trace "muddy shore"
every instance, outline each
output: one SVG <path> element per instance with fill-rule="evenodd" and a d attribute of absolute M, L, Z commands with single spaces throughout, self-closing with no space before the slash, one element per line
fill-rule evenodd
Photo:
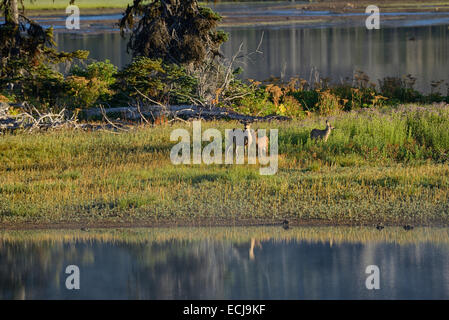
<path fill-rule="evenodd" d="M 154 220 L 118 221 L 76 221 L 68 222 L 8 223 L 0 223 L 0 231 L 17 230 L 55 230 L 116 229 L 151 228 L 188 227 L 276 227 L 283 228 L 283 220 L 259 219 L 231 220 L 233 219 L 181 219 L 177 218 L 172 220 Z M 326 220 L 316 219 L 299 220 L 297 219 L 288 219 L 288 227 L 369 227 L 376 227 L 377 223 L 366 224 L 368 223 L 360 224 L 344 222 L 340 223 L 330 222 Z M 447 221 L 441 221 L 441 223 L 421 224 L 414 224 L 413 227 L 448 227 Z M 385 224 L 384 227 L 401 227 L 408 223 L 398 223 L 396 224 Z"/>

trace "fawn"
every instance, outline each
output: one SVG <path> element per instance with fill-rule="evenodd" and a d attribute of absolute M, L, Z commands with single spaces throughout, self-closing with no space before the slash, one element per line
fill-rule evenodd
<path fill-rule="evenodd" d="M 252 145 L 253 141 L 254 142 L 256 143 L 256 147 L 259 146 L 256 150 L 257 153 L 259 150 L 263 150 L 265 155 L 266 155 L 268 149 L 269 139 L 267 136 L 265 136 L 261 138 L 258 137 L 257 131 L 255 131 L 253 135 L 253 131 L 251 128 L 251 122 L 247 121 L 241 121 L 241 122 L 244 126 L 243 134 L 244 133 L 245 134 L 244 139 L 244 147 L 248 147 Z M 235 137 L 232 142 L 233 146 L 236 142 Z M 235 128 L 233 131 L 238 130 L 240 130 Z"/>
<path fill-rule="evenodd" d="M 259 151 L 263 151 L 263 154 L 266 155 L 267 153 L 269 142 L 269 137 L 265 136 L 259 138 L 258 133 L 256 130 L 253 135 L 251 128 L 250 129 L 251 123 L 247 122 L 243 122 L 244 126 L 244 132 L 247 133 L 248 138 L 246 139 L 245 140 L 245 146 L 249 147 L 252 143 L 254 139 L 256 144 L 257 149 L 256 150 L 256 151 L 258 155 Z"/>
<path fill-rule="evenodd" d="M 312 130 L 310 135 L 311 139 L 318 140 L 316 139 L 321 139 L 325 142 L 327 141 L 330 135 L 332 130 L 336 128 L 329 124 L 329 122 L 330 121 L 326 120 L 326 129 L 322 130 L 318 129 L 314 129 Z"/>

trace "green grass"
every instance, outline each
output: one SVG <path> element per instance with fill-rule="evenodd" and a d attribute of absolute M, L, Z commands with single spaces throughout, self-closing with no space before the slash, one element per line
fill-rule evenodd
<path fill-rule="evenodd" d="M 326 143 L 310 141 L 308 137 L 312 128 L 324 126 L 324 119 L 317 118 L 286 123 L 262 123 L 258 127 L 279 129 L 279 172 L 273 176 L 261 176 L 257 165 L 195 165 L 175 166 L 170 162 L 169 153 L 173 143 L 169 141 L 171 131 L 177 127 L 190 128 L 185 124 L 138 128 L 118 135 L 105 132 L 62 131 L 34 134 L 21 133 L 0 137 L 0 221 L 5 225 L 17 224 L 134 222 L 149 221 L 156 224 L 162 221 L 185 223 L 258 222 L 278 222 L 285 218 L 302 223 L 342 225 L 346 224 L 357 225 L 380 223 L 399 225 L 404 223 L 449 225 L 449 107 L 405 107 L 401 110 L 371 111 L 346 113 L 330 119 L 336 129 Z M 203 128 L 216 127 L 222 130 L 235 127 L 236 123 L 211 122 L 203 124 Z"/>

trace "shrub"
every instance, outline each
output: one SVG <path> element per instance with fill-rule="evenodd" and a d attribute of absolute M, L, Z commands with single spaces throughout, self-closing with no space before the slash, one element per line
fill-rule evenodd
<path fill-rule="evenodd" d="M 282 103 L 280 104 L 278 114 L 294 118 L 304 118 L 305 114 L 305 113 L 301 104 L 293 97 L 289 95 L 285 95 L 282 100 Z"/>
<path fill-rule="evenodd" d="M 241 80 L 233 80 L 224 95 L 223 98 L 219 105 L 224 106 L 229 106 L 235 111 L 243 114 L 263 116 L 275 114 L 276 112 L 276 106 L 271 100 L 271 95 L 266 89 L 260 86 L 260 82 L 256 82 L 252 81 L 248 84 L 243 83 Z"/>
<path fill-rule="evenodd" d="M 70 107 L 85 108 L 93 106 L 98 100 L 101 96 L 105 97 L 111 95 L 112 91 L 110 91 L 105 83 L 100 80 L 96 78 L 90 79 L 84 77 L 76 76 L 68 76 L 65 81 L 65 85 L 67 89 L 67 102 Z"/>
<path fill-rule="evenodd" d="M 48 66 L 43 64 L 41 64 L 36 67 L 29 70 L 28 77 L 23 78 L 20 83 L 20 93 L 18 93 L 20 99 L 28 102 L 42 109 L 49 107 L 53 107 L 58 105 L 61 97 L 64 93 L 64 76 L 60 73 L 54 70 Z"/>
<path fill-rule="evenodd" d="M 5 102 L 3 103 L 7 103 L 11 101 L 10 100 L 9 98 L 5 96 L 0 93 L 0 103 Z"/>
<path fill-rule="evenodd" d="M 119 100 L 128 99 L 131 97 L 139 97 L 138 91 L 150 98 L 158 102 L 170 104 L 177 104 L 190 103 L 192 98 L 199 98 L 195 95 L 197 83 L 197 79 L 188 75 L 183 67 L 175 64 L 164 64 L 161 59 L 154 60 L 146 57 L 138 57 L 128 66 L 117 74 L 117 80 L 114 86 L 119 93 Z"/>
<path fill-rule="evenodd" d="M 316 110 L 316 107 L 319 101 L 319 96 L 318 91 L 312 90 L 307 90 L 303 91 L 302 90 L 298 91 L 290 92 L 289 95 L 290 95 L 296 99 L 302 105 L 305 110 L 311 112 Z"/>
<path fill-rule="evenodd" d="M 78 66 L 73 67 L 70 72 L 70 76 L 65 79 L 65 90 L 66 103 L 71 107 L 81 108 L 90 107 L 96 103 L 107 102 L 111 100 L 113 92 L 110 88 L 115 82 L 115 76 L 117 72 L 117 68 L 109 62 L 109 59 L 104 62 L 95 62 L 90 64 L 85 68 Z"/>
<path fill-rule="evenodd" d="M 116 81 L 115 76 L 117 73 L 117 67 L 110 62 L 108 59 L 103 62 L 94 62 L 90 64 L 85 68 L 79 66 L 75 66 L 70 70 L 71 75 L 75 76 L 84 77 L 88 79 L 92 79 L 95 78 L 109 85 L 113 85 Z"/>
<path fill-rule="evenodd" d="M 386 97 L 391 99 L 392 103 L 400 102 L 404 103 L 422 101 L 422 96 L 420 93 L 413 89 L 415 79 L 409 75 L 404 79 L 396 77 L 386 77 L 382 80 L 379 81 L 379 85 L 381 94 Z"/>
<path fill-rule="evenodd" d="M 449 159 L 449 133 L 448 129 L 449 125 L 449 112 L 447 108 L 437 111 L 433 110 L 429 111 L 416 111 L 407 115 L 407 128 L 413 138 L 421 145 L 432 150 L 433 150 L 433 159 Z"/>
<path fill-rule="evenodd" d="M 339 102 L 340 99 L 335 95 L 332 93 L 330 89 L 325 89 L 327 90 L 318 90 L 318 101 L 316 107 L 317 110 L 320 115 L 330 115 L 338 113 L 342 110 L 342 108 Z"/>

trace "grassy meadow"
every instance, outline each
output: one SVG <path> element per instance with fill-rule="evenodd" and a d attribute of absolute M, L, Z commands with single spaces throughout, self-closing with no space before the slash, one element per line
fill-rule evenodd
<path fill-rule="evenodd" d="M 172 165 L 169 155 L 171 148 L 177 142 L 170 142 L 170 134 L 176 127 L 191 130 L 190 124 L 182 123 L 135 127 L 130 131 L 117 134 L 103 131 L 91 132 L 68 130 L 50 132 L 5 134 L 0 139 L 0 228 L 16 226 L 86 225 L 91 226 L 131 224 L 136 225 L 205 225 L 278 223 L 287 218 L 292 224 L 339 225 L 370 225 L 380 223 L 387 225 L 449 225 L 449 106 L 442 104 L 431 106 L 403 106 L 393 109 L 344 112 L 329 119 L 336 128 L 326 143 L 311 141 L 309 137 L 312 128 L 324 128 L 324 118 L 311 117 L 302 121 L 259 123 L 256 128 L 279 128 L 279 170 L 275 176 L 260 176 L 258 165 Z M 238 123 L 220 121 L 216 122 L 203 122 L 202 127 L 220 129 L 242 127 Z"/>

